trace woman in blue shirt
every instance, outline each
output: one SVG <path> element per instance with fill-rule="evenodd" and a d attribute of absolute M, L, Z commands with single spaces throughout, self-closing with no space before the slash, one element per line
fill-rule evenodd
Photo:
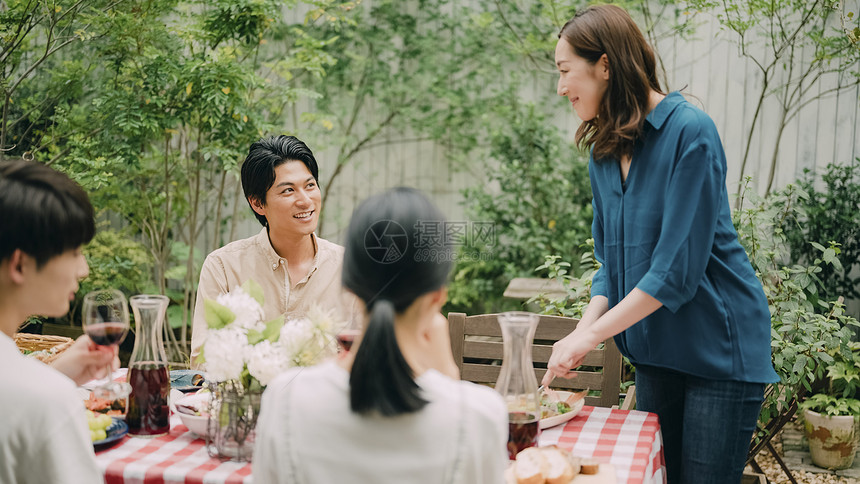
<path fill-rule="evenodd" d="M 549 384 L 555 376 L 569 377 L 589 350 L 612 335 L 621 351 L 636 366 L 637 408 L 659 414 L 664 441 L 668 483 L 739 483 L 763 398 L 765 384 L 779 381 L 772 367 L 770 351 L 770 316 L 766 297 L 733 228 L 725 183 L 726 159 L 715 125 L 705 113 L 689 104 L 678 91 L 664 95 L 657 79 L 654 54 L 628 13 L 617 6 L 603 5 L 580 10 L 561 30 L 554 57 L 560 74 L 557 93 L 568 98 L 582 123 L 575 134 L 578 145 L 592 149 L 589 170 L 593 192 L 595 257 L 603 264 L 593 279 L 592 298 L 576 330 L 555 344 L 543 384 Z"/>

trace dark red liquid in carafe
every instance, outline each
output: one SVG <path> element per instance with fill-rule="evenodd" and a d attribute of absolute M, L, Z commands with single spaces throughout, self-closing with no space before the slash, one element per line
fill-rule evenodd
<path fill-rule="evenodd" d="M 509 459 L 513 460 L 520 451 L 528 447 L 537 446 L 539 434 L 539 419 L 536 414 L 521 412 L 509 412 L 509 434 L 507 447 L 509 454 Z"/>
<path fill-rule="evenodd" d="M 168 402 L 170 383 L 167 366 L 161 363 L 145 362 L 133 363 L 129 371 L 128 381 L 132 388 L 132 392 L 129 398 L 128 412 L 126 419 L 130 434 L 141 436 L 153 436 L 165 434 L 169 431 L 169 406 Z"/>

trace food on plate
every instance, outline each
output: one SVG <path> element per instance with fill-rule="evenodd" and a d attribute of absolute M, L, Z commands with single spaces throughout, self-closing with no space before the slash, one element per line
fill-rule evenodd
<path fill-rule="evenodd" d="M 572 408 L 565 402 L 560 401 L 558 402 L 549 402 L 542 398 L 541 401 L 541 407 L 542 411 L 541 418 L 549 418 L 554 416 L 563 414 L 569 412 Z"/>
<path fill-rule="evenodd" d="M 209 391 L 200 391 L 198 393 L 181 399 L 174 404 L 177 412 L 195 416 L 205 417 L 209 416 Z"/>
<path fill-rule="evenodd" d="M 111 416 L 121 417 L 125 415 L 126 411 L 126 399 L 109 400 L 97 398 L 91 391 L 86 401 L 85 399 L 85 405 L 87 409 L 94 412 L 101 413 Z"/>
<path fill-rule="evenodd" d="M 87 410 L 87 419 L 91 437 L 91 441 L 95 442 L 106 439 L 107 437 L 106 429 L 113 423 L 113 419 L 109 416 L 105 414 L 96 413 L 90 410 Z"/>
<path fill-rule="evenodd" d="M 517 454 L 517 458 L 508 469 L 505 474 L 506 484 L 569 484 L 579 474 L 595 474 L 599 472 L 599 463 L 593 459 L 583 459 L 571 456 L 569 452 L 556 446 L 547 446 L 545 447 L 530 447 Z"/>
<path fill-rule="evenodd" d="M 562 401 L 557 392 L 547 388 L 544 388 L 541 393 L 541 405 L 542 413 L 541 418 L 548 418 L 570 412 L 572 408 L 578 401 L 583 399 L 587 394 L 589 390 L 587 389 L 580 392 L 572 393 Z"/>

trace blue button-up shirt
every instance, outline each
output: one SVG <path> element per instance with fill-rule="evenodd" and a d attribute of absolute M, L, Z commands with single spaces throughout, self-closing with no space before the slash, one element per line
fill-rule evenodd
<path fill-rule="evenodd" d="M 623 184 L 617 159 L 590 160 L 589 171 L 593 191 L 595 256 L 603 265 L 593 278 L 592 295 L 607 296 L 610 309 L 635 287 L 662 302 L 661 308 L 615 337 L 618 348 L 633 363 L 667 368 L 710 379 L 768 383 L 779 381 L 771 362 L 771 328 L 768 304 L 762 288 L 733 227 L 726 186 L 726 159 L 716 127 L 707 115 L 687 102 L 679 92 L 672 92 L 647 115 L 642 135 L 635 143 L 627 182 Z"/>

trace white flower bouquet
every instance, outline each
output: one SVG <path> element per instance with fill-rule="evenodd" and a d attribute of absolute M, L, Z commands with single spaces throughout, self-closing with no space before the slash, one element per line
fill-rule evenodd
<path fill-rule="evenodd" d="M 310 366 L 336 353 L 337 348 L 334 336 L 335 321 L 331 313 L 314 306 L 304 318 L 285 320 L 283 315 L 267 322 L 263 321 L 263 296 L 261 287 L 254 280 L 248 280 L 241 286 L 212 300 L 204 301 L 204 316 L 208 326 L 208 333 L 201 352 L 201 356 L 208 380 L 214 382 L 239 381 L 246 390 L 254 391 L 263 389 L 275 376 L 293 366 Z"/>

